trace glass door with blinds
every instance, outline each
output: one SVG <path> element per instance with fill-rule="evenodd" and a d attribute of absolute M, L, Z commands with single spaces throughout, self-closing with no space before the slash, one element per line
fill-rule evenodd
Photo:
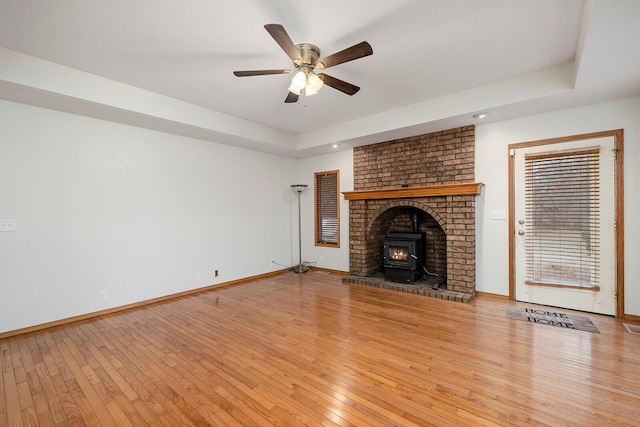
<path fill-rule="evenodd" d="M 615 176 L 615 137 L 600 138 L 518 148 L 511 153 L 514 158 L 514 206 L 515 294 L 516 300 L 558 307 L 611 315 L 616 315 Z"/>

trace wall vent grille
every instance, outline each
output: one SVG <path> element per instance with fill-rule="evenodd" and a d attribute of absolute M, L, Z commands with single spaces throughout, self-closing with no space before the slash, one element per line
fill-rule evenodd
<path fill-rule="evenodd" d="M 632 334 L 639 334 L 640 336 L 640 325 L 635 325 L 623 323 L 623 325 L 627 331 L 628 332 Z"/>

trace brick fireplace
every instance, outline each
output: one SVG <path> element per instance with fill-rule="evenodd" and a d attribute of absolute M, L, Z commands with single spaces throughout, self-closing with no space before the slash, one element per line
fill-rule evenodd
<path fill-rule="evenodd" d="M 343 281 L 370 285 L 464 302 L 470 301 L 475 294 L 475 197 L 481 192 L 482 184 L 474 182 L 475 127 L 469 126 L 354 148 L 354 191 L 344 193 L 345 199 L 349 200 L 350 221 L 349 225 L 350 271 Z M 383 257 L 382 242 L 390 232 L 406 232 L 413 228 L 416 215 L 418 219 L 418 231 L 427 235 L 426 251 L 424 255 L 425 279 L 413 284 L 388 283 L 381 274 Z"/>

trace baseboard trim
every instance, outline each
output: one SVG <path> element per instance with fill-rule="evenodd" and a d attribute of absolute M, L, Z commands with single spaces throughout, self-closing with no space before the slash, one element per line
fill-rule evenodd
<path fill-rule="evenodd" d="M 640 322 L 640 316 L 637 315 L 625 314 L 623 318 L 624 318 L 624 320 L 634 321 L 636 322 Z"/>
<path fill-rule="evenodd" d="M 478 292 L 480 291 L 476 292 L 476 296 L 481 296 L 488 297 L 505 300 L 509 300 L 509 296 L 505 295 L 489 293 L 485 292 Z M 638 322 L 640 322 L 640 316 L 637 315 L 625 314 L 620 319 Z"/>
<path fill-rule="evenodd" d="M 476 291 L 476 297 L 478 296 L 487 297 L 504 300 L 509 300 L 509 296 L 507 295 L 498 294 L 490 293 L 486 292 Z"/>
<path fill-rule="evenodd" d="M 194 294 L 237 285 L 264 278 L 279 275 L 291 271 L 291 267 L 272 272 L 207 286 L 134 303 L 89 313 L 19 329 L 0 333 L 0 339 L 3 339 L 39 331 L 46 329 L 65 325 L 123 311 L 163 302 L 187 296 Z M 476 296 L 489 297 L 504 300 L 510 299 L 507 295 L 496 294 L 485 292 L 476 292 Z M 349 274 L 348 272 L 318 267 L 313 267 L 313 270 L 344 276 Z M 625 314 L 624 319 L 626 320 L 640 322 L 640 316 L 635 315 Z"/>
<path fill-rule="evenodd" d="M 212 285 L 181 292 L 125 305 L 62 319 L 37 325 L 32 326 L 0 333 L 0 339 L 8 338 L 35 332 L 54 327 L 62 326 L 76 322 L 90 319 L 123 311 L 163 302 L 199 293 L 221 288 L 238 285 L 263 278 L 279 275 L 291 270 L 288 268 L 267 273 Z"/>

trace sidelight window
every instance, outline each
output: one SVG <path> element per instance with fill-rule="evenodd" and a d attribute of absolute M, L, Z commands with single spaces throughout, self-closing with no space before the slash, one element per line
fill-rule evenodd
<path fill-rule="evenodd" d="M 339 247 L 339 170 L 315 173 L 315 242 L 317 246 L 324 246 Z"/>

